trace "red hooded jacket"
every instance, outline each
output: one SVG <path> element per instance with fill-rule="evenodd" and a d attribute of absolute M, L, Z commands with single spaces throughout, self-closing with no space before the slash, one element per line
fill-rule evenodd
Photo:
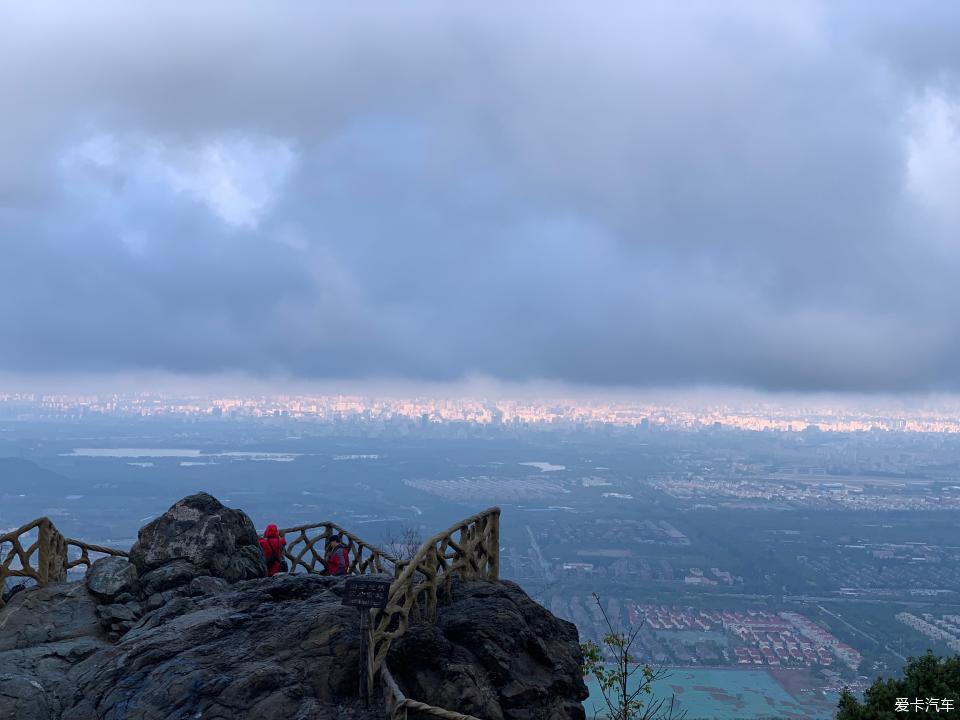
<path fill-rule="evenodd" d="M 329 555 L 326 562 L 326 574 L 331 575 L 344 575 L 348 574 L 350 564 L 349 551 L 345 546 L 341 545 L 334 550 Z"/>
<path fill-rule="evenodd" d="M 283 549 L 286 543 L 285 539 L 280 535 L 276 524 L 271 523 L 267 527 L 263 537 L 258 540 L 267 564 L 268 576 L 273 576 L 280 570 L 280 566 L 283 559 Z"/>

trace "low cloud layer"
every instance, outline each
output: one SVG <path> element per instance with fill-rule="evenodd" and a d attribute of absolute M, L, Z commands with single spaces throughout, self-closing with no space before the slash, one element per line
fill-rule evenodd
<path fill-rule="evenodd" d="M 0 373 L 243 373 L 311 379 L 377 378 L 443 381 L 481 374 L 502 380 L 631 386 L 718 384 L 777 390 L 908 391 L 960 390 L 960 45 L 960 8 L 948 3 L 897 4 L 761 3 L 607 4 L 561 9 L 554 4 L 469 8 L 424 4 L 347 10 L 290 5 L 132 8 L 126 3 L 0 9 L 0 282 Z"/>

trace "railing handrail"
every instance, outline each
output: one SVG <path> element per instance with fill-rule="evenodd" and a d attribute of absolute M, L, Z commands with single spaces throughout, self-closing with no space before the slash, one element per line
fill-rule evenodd
<path fill-rule="evenodd" d="M 351 554 L 350 571 L 362 574 L 371 568 L 378 572 L 385 572 L 384 561 L 396 567 L 399 562 L 397 558 L 378 547 L 360 538 L 336 523 L 329 521 L 314 523 L 308 523 L 278 530 L 281 536 L 298 533 L 298 537 L 286 543 L 283 553 L 291 563 L 291 572 L 298 566 L 303 567 L 308 573 L 316 571 L 316 563 L 325 559 L 314 547 L 318 541 L 325 541 L 335 533 L 346 537 L 351 543 L 346 547 Z M 306 532 L 320 528 L 325 529 L 322 533 L 311 538 Z M 293 549 L 301 543 L 305 545 L 297 554 Z M 309 563 L 304 560 L 308 553 L 313 553 Z M 364 550 L 369 553 L 369 557 L 363 558 Z"/>
<path fill-rule="evenodd" d="M 42 517 L 33 520 L 19 527 L 0 536 L 0 607 L 4 606 L 2 594 L 5 589 L 7 577 L 25 577 L 34 579 L 38 583 L 43 581 L 40 575 L 39 562 L 36 571 L 31 564 L 31 559 L 40 546 L 40 529 L 44 524 L 50 522 L 48 518 Z M 20 537 L 36 529 L 38 532 L 37 539 L 24 549 Z M 13 547 L 8 551 L 4 551 L 3 546 L 9 543 Z M 19 568 L 11 569 L 14 560 L 18 560 Z"/>
<path fill-rule="evenodd" d="M 278 533 L 283 536 L 289 533 L 303 532 L 321 527 L 336 529 L 339 534 L 346 537 L 354 544 L 374 550 L 383 558 L 395 564 L 400 562 L 397 558 L 384 550 L 360 538 L 338 524 L 331 521 L 324 521 L 317 523 L 308 523 L 287 528 L 279 529 Z"/>
<path fill-rule="evenodd" d="M 39 525 L 45 521 L 49 522 L 49 518 L 45 516 L 43 517 L 37 518 L 23 525 L 16 529 L 7 532 L 0 536 L 0 543 L 8 542 L 12 543 L 15 539 L 39 526 Z"/>
<path fill-rule="evenodd" d="M 429 556 L 436 545 L 444 542 L 453 543 L 452 538 L 453 534 L 467 528 L 471 525 L 486 517 L 499 516 L 500 512 L 500 507 L 492 507 L 465 519 L 447 529 L 436 534 L 426 541 L 412 558 L 403 564 L 404 568 L 394 582 L 395 585 L 406 582 L 416 573 L 423 562 Z"/>
<path fill-rule="evenodd" d="M 407 709 L 447 720 L 481 720 L 475 716 L 463 714 L 407 698 L 390 672 L 385 662 L 380 673 L 382 678 L 385 704 L 390 720 L 407 720 Z"/>
<path fill-rule="evenodd" d="M 126 551 L 90 543 L 74 539 L 66 538 L 66 548 L 75 547 L 80 549 L 80 557 L 74 560 L 69 560 L 69 552 L 66 567 L 68 571 L 74 568 L 82 565 L 87 568 L 91 567 L 93 561 L 90 558 L 89 553 L 93 552 L 105 555 L 117 557 L 129 558 L 129 551 Z"/>
<path fill-rule="evenodd" d="M 65 580 L 68 567 L 67 541 L 47 516 L 36 519 L 0 536 L 0 549 L 6 544 L 12 545 L 9 551 L 0 551 L 0 609 L 5 605 L 2 595 L 8 577 L 20 577 L 32 579 L 40 586 Z M 37 539 L 25 548 L 21 542 L 22 536 L 33 531 L 37 529 Z M 13 568 L 14 559 L 18 561 L 18 567 Z M 32 564 L 36 554 L 36 567 Z"/>
<path fill-rule="evenodd" d="M 66 538 L 66 542 L 68 546 L 72 546 L 84 549 L 90 552 L 95 552 L 113 556 L 125 557 L 129 557 L 129 551 L 126 551 L 118 549 L 86 542 L 70 538 Z"/>
<path fill-rule="evenodd" d="M 348 532 L 343 527 L 332 521 L 322 521 L 318 522 L 307 523 L 287 528 L 277 529 L 281 535 L 292 532 L 296 532 L 304 530 L 314 529 L 320 527 L 333 527 L 344 533 Z"/>
<path fill-rule="evenodd" d="M 499 520 L 501 511 L 499 507 L 492 507 L 467 518 L 436 534 L 424 543 L 409 562 L 404 563 L 390 587 L 388 601 L 385 608 L 373 612 L 373 621 L 370 625 L 367 664 L 369 687 L 373 687 L 378 674 L 385 665 L 387 653 L 392 642 L 405 633 L 414 607 L 420 612 L 421 596 L 426 595 L 426 616 L 431 619 L 435 613 L 440 583 L 447 589 L 454 576 L 466 579 L 473 577 L 484 577 L 491 580 L 499 580 Z M 460 532 L 459 543 L 453 536 Z M 452 555 L 446 554 L 451 547 L 454 551 Z"/>

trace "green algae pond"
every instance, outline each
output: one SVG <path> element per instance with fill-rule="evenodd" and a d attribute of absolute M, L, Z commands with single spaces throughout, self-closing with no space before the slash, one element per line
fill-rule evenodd
<path fill-rule="evenodd" d="M 762 670 L 677 668 L 668 670 L 669 675 L 654 684 L 654 698 L 675 698 L 677 711 L 686 713 L 685 720 L 765 720 L 773 718 L 799 720 L 830 720 L 834 715 L 838 698 L 836 694 L 829 694 L 813 691 L 792 695 L 768 672 Z M 590 696 L 584 705 L 588 718 L 604 717 L 605 707 L 596 679 L 590 678 L 587 682 Z"/>

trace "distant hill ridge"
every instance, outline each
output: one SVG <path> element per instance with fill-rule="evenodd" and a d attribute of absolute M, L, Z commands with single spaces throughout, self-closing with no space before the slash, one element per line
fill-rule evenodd
<path fill-rule="evenodd" d="M 54 492 L 72 492 L 79 487 L 78 481 L 43 467 L 31 460 L 15 457 L 0 457 L 0 473 L 5 489 L 43 487 Z"/>

